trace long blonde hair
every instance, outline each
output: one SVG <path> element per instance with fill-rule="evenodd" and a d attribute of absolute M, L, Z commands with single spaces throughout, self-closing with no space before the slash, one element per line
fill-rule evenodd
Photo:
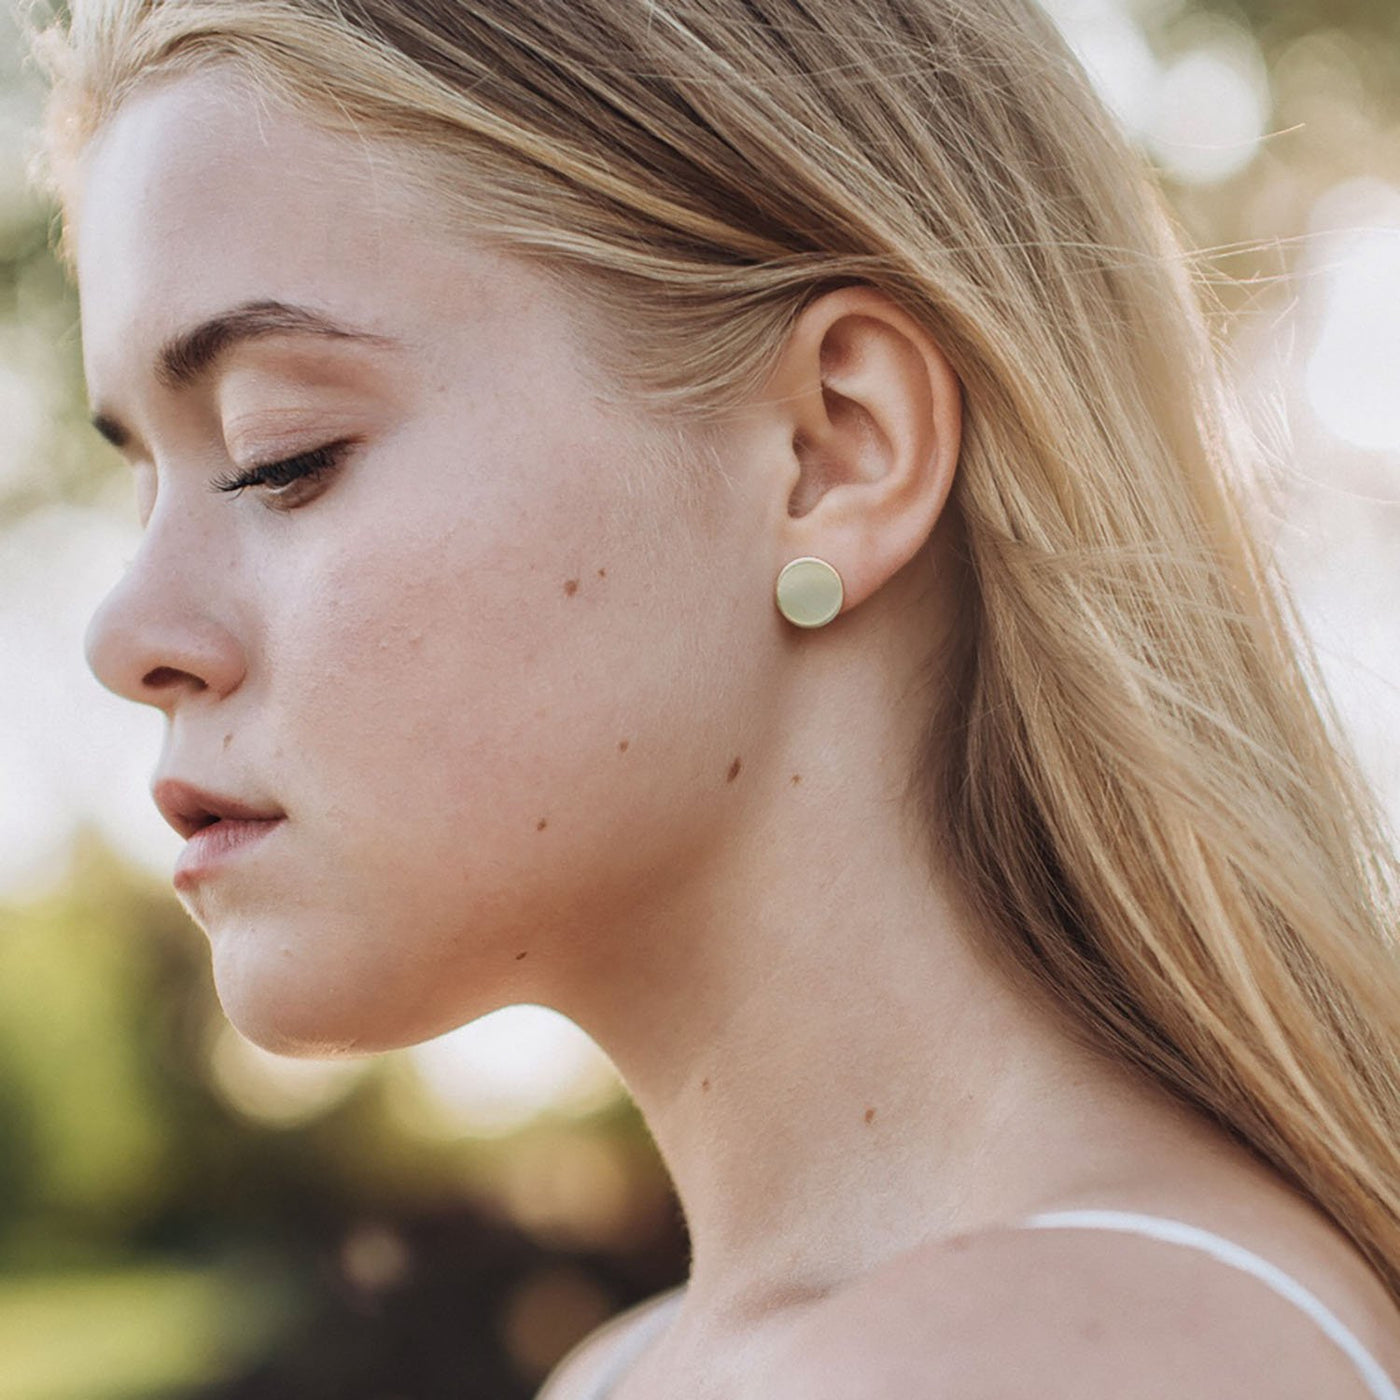
<path fill-rule="evenodd" d="M 1247 506 L 1252 447 L 1225 382 L 1188 254 L 1153 183 L 1048 18 L 1025 0 L 166 0 L 74 0 L 70 16 L 30 35 L 53 89 L 37 176 L 75 218 L 80 153 L 128 94 L 148 78 L 226 62 L 327 129 L 394 144 L 402 171 L 422 176 L 447 218 L 583 286 L 646 353 L 619 354 L 616 371 L 634 391 L 686 420 L 722 413 L 761 381 L 796 313 L 821 290 L 858 281 L 882 288 L 936 337 L 964 386 L 965 437 L 946 530 L 933 537 L 960 573 L 966 602 L 956 646 L 939 654 L 925 739 L 907 791 L 934 859 L 954 869 L 994 934 L 989 953 L 1089 1043 L 1136 1066 L 1219 1124 L 1319 1204 L 1356 1243 L 1400 1303 L 1400 875 L 1390 833 L 1348 750 L 1285 586 L 1253 535 Z"/>

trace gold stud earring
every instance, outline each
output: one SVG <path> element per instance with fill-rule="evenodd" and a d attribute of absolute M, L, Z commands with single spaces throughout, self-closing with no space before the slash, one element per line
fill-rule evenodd
<path fill-rule="evenodd" d="M 776 601 L 779 610 L 786 619 L 799 627 L 815 628 L 825 625 L 839 614 L 844 598 L 844 589 L 841 577 L 834 567 L 820 558 L 806 556 L 791 561 L 780 572 L 776 585 Z"/>

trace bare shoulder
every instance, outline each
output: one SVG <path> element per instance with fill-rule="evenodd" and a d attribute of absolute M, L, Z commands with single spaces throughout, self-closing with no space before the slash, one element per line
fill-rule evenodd
<path fill-rule="evenodd" d="M 602 1324 L 576 1344 L 557 1364 L 536 1396 L 536 1400 L 594 1400 L 622 1356 L 630 1352 L 649 1328 L 658 1320 L 656 1315 L 672 1306 L 682 1294 L 683 1288 L 677 1287 L 658 1294 L 620 1312 Z"/>
<path fill-rule="evenodd" d="M 997 1230 L 946 1240 L 912 1253 L 825 1300 L 796 1324 L 785 1340 L 766 1391 L 775 1400 L 990 1400 L 1177 1400 L 1184 1394 L 1203 1400 L 1247 1395 L 1282 1400 L 1368 1400 L 1373 1395 L 1352 1361 L 1306 1314 L 1257 1278 L 1197 1250 L 1118 1231 L 1077 1229 Z M 1363 1328 L 1344 1321 L 1388 1371 L 1400 1347 L 1397 1332 L 1377 1333 L 1393 1323 L 1370 1313 Z"/>

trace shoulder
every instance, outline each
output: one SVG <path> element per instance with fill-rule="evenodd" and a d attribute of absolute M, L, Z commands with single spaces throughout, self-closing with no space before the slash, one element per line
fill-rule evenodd
<path fill-rule="evenodd" d="M 573 1346 L 555 1366 L 535 1400 L 594 1400 L 619 1359 L 637 1343 L 640 1334 L 651 1326 L 657 1313 L 672 1305 L 683 1292 L 683 1288 L 673 1288 L 638 1303 L 613 1316 Z"/>
<path fill-rule="evenodd" d="M 774 1371 L 773 1400 L 990 1400 L 1157 1400 L 1267 1395 L 1273 1400 L 1363 1400 L 1370 1393 L 1352 1362 L 1299 1308 L 1254 1277 L 1196 1250 L 1117 1230 L 994 1230 L 952 1239 L 915 1251 L 815 1307 L 789 1333 Z"/>

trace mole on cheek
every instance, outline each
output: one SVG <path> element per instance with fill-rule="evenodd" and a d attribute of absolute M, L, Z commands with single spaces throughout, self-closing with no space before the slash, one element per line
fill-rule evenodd
<path fill-rule="evenodd" d="M 606 569 L 600 568 L 598 571 L 598 578 L 606 578 Z"/>
<path fill-rule="evenodd" d="M 802 779 L 800 774 L 793 774 L 791 780 L 791 785 L 799 785 Z"/>
<path fill-rule="evenodd" d="M 565 582 L 564 587 L 565 595 L 572 596 L 577 592 L 579 585 L 579 580 L 575 579 L 570 579 Z"/>
<path fill-rule="evenodd" d="M 876 1115 L 876 1111 L 874 1107 L 868 1107 L 865 1111 L 864 1116 L 864 1120 L 867 1125 L 872 1123 Z"/>
<path fill-rule="evenodd" d="M 741 759 L 736 757 L 728 770 L 727 781 L 732 782 L 739 774 L 741 767 Z"/>
<path fill-rule="evenodd" d="M 547 825 L 547 819 L 541 818 L 537 824 L 537 831 L 541 831 L 545 829 Z"/>
<path fill-rule="evenodd" d="M 623 739 L 619 744 L 619 752 L 626 752 L 629 746 L 629 740 Z"/>
<path fill-rule="evenodd" d="M 528 951 L 520 951 L 515 956 L 515 960 L 520 961 L 528 957 Z"/>
<path fill-rule="evenodd" d="M 708 1077 L 701 1080 L 701 1086 L 702 1092 L 709 1092 L 711 1086 Z"/>

